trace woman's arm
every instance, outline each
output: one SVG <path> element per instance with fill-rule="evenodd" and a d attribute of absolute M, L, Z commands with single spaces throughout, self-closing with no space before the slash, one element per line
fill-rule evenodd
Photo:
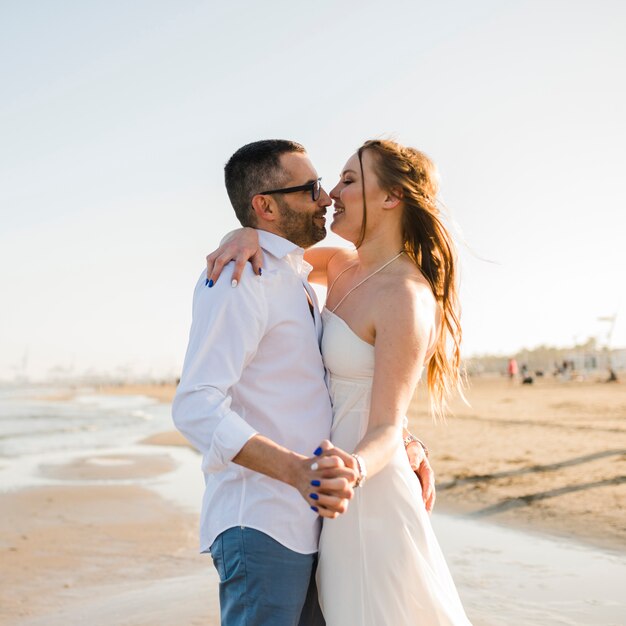
<path fill-rule="evenodd" d="M 388 289 L 388 294 L 383 293 L 377 301 L 374 312 L 375 340 L 375 365 L 370 412 L 367 432 L 354 452 L 364 459 L 368 477 L 376 474 L 388 463 L 396 449 L 402 434 L 403 420 L 419 378 L 429 346 L 429 340 L 434 322 L 435 303 L 427 287 L 409 279 Z"/>
<path fill-rule="evenodd" d="M 313 268 L 308 278 L 309 282 L 327 286 L 328 282 L 328 269 L 331 264 L 350 256 L 349 249 L 338 247 L 312 247 L 305 251 L 304 258 Z"/>
<path fill-rule="evenodd" d="M 246 227 L 234 231 L 224 238 L 218 248 L 206 256 L 207 266 L 207 280 L 211 286 L 217 282 L 225 265 L 231 261 L 236 261 L 231 280 L 239 282 L 247 261 L 251 263 L 255 274 L 262 275 L 263 252 L 259 245 L 257 229 Z M 350 251 L 344 248 L 336 247 L 314 247 L 305 251 L 304 259 L 314 267 L 309 276 L 309 281 L 326 286 L 328 267 L 331 262 L 341 261 L 350 256 Z"/>
<path fill-rule="evenodd" d="M 248 261 L 252 264 L 254 273 L 258 275 L 262 274 L 263 253 L 260 247 L 257 229 L 246 227 L 231 232 L 221 241 L 220 246 L 206 257 L 207 265 L 207 283 L 210 288 L 217 282 L 225 265 L 231 261 L 236 261 L 232 276 L 232 281 L 234 286 L 239 283 L 244 267 Z"/>

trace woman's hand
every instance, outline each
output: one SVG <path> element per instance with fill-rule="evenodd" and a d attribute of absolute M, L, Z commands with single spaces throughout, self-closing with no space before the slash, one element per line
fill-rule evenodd
<path fill-rule="evenodd" d="M 406 451 L 411 467 L 416 474 L 420 482 L 422 489 L 422 496 L 427 513 L 431 513 L 434 506 L 436 496 L 435 487 L 435 476 L 421 443 L 413 441 L 406 446 Z"/>
<path fill-rule="evenodd" d="M 236 261 L 231 281 L 234 288 L 240 280 L 243 270 L 247 262 L 251 262 L 255 275 L 262 275 L 263 252 L 259 245 L 259 240 L 257 230 L 246 227 L 235 231 L 213 252 L 206 257 L 207 265 L 207 276 L 208 286 L 212 287 L 217 281 L 225 265 L 231 261 Z"/>
<path fill-rule="evenodd" d="M 314 454 L 321 459 L 333 456 L 338 457 L 343 462 L 346 471 L 345 475 L 351 479 L 351 484 L 353 487 L 359 476 L 359 471 L 357 462 L 353 455 L 340 448 L 336 447 L 328 440 L 324 440 L 317 449 Z"/>
<path fill-rule="evenodd" d="M 353 486 L 357 476 L 355 468 L 356 462 L 350 455 L 332 445 L 329 441 L 324 440 L 316 450 L 314 457 L 304 462 L 304 480 L 296 486 L 311 508 L 323 517 L 334 518 L 343 513 L 347 510 L 349 501 L 354 495 Z"/>

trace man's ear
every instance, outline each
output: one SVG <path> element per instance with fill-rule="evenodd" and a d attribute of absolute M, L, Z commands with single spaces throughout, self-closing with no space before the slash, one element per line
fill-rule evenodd
<path fill-rule="evenodd" d="M 401 203 L 403 195 L 401 188 L 395 188 L 387 192 L 383 205 L 383 209 L 395 209 Z"/>
<path fill-rule="evenodd" d="M 275 221 L 277 213 L 275 204 L 271 196 L 256 194 L 251 201 L 252 207 L 259 223 Z"/>

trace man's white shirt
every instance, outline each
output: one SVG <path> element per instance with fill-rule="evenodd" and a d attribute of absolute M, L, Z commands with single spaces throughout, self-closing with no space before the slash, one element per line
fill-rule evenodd
<path fill-rule="evenodd" d="M 205 273 L 200 277 L 194 293 L 192 326 L 182 374 L 173 405 L 173 417 L 177 427 L 202 454 L 206 488 L 203 500 L 200 527 L 201 551 L 207 551 L 220 533 L 234 526 L 245 526 L 264 532 L 291 550 L 302 553 L 317 552 L 320 521 L 295 488 L 231 462 L 251 437 L 258 433 L 295 452 L 310 456 L 321 441 L 330 435 L 332 412 L 319 345 L 322 327 L 315 294 L 306 281 L 312 267 L 304 261 L 302 249 L 282 237 L 258 230 L 260 244 L 264 252 L 262 277 L 255 276 L 248 263 L 238 287 L 232 289 L 230 277 L 231 263 L 212 289 L 205 285 Z M 307 291 L 313 303 L 313 316 L 310 311 Z"/>

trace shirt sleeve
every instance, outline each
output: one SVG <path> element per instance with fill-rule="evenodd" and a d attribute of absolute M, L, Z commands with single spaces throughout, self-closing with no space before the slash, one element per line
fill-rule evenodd
<path fill-rule="evenodd" d="M 231 388 L 240 380 L 243 370 L 256 353 L 267 324 L 267 305 L 259 279 L 247 267 L 237 288 L 232 288 L 226 274 L 211 288 L 205 285 L 205 273 L 200 277 L 194 293 L 192 325 L 181 378 L 172 407 L 172 414 L 175 425 L 203 455 L 203 468 L 209 472 L 217 472 L 223 469 L 257 431 L 236 412 L 231 409 Z"/>

